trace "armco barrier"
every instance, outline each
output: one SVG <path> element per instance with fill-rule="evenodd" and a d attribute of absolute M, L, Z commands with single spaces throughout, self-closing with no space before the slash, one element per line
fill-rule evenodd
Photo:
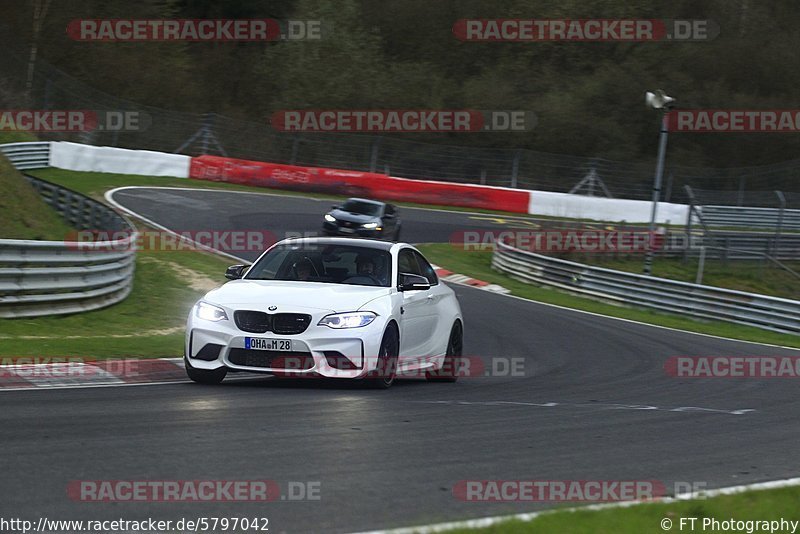
<path fill-rule="evenodd" d="M 286 165 L 211 156 L 201 156 L 192 159 L 189 174 L 190 178 L 235 183 L 256 186 L 295 190 L 333 193 L 351 196 L 365 196 L 384 200 L 417 202 L 427 204 L 442 204 L 473 208 L 493 209 L 527 214 L 529 203 L 528 191 L 454 183 L 414 180 L 392 177 L 383 174 Z"/>
<path fill-rule="evenodd" d="M 67 314 L 97 309 L 122 301 L 132 290 L 135 265 L 135 252 L 131 244 L 136 238 L 134 228 L 121 216 L 108 207 L 94 200 L 49 182 L 26 176 L 47 202 L 75 227 L 82 229 L 124 230 L 128 237 L 111 242 L 81 243 L 62 241 L 43 241 L 0 239 L 0 317 L 9 318 Z M 0 150 L 7 154 L 13 164 L 28 169 L 48 165 L 42 145 L 46 143 L 26 143 L 19 146 L 1 145 Z"/>
<path fill-rule="evenodd" d="M 785 230 L 800 230 L 800 209 L 788 209 L 747 207 L 704 205 L 699 207 L 704 222 L 709 226 L 771 229 L 775 229 L 779 226 Z"/>
<path fill-rule="evenodd" d="M 50 156 L 50 142 L 21 142 L 17 143 L 0 144 L 0 150 L 18 170 L 25 170 L 48 167 Z"/>
<path fill-rule="evenodd" d="M 800 334 L 800 301 L 767 296 L 617 271 L 578 263 L 521 250 L 498 241 L 492 260 L 492 267 L 513 277 L 529 283 L 551 286 L 595 298 L 705 319 L 731 322 L 785 333 Z"/>

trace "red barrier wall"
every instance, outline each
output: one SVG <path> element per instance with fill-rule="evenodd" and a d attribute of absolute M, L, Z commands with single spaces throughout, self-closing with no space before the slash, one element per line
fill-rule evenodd
<path fill-rule="evenodd" d="M 530 194 L 526 191 L 432 181 L 415 180 L 391 177 L 383 174 L 322 168 L 285 165 L 212 156 L 200 156 L 191 159 L 189 178 L 227 182 L 255 186 L 304 191 L 324 192 L 394 201 L 401 201 L 500 210 L 527 214 Z"/>

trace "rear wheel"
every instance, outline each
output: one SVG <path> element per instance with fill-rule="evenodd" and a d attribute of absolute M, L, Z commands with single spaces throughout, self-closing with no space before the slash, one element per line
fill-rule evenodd
<path fill-rule="evenodd" d="M 457 382 L 460 364 L 463 348 L 463 330 L 460 321 L 456 321 L 452 327 L 451 332 L 442 366 L 436 370 L 426 372 L 426 379 L 430 381 L 445 382 Z"/>
<path fill-rule="evenodd" d="M 379 389 L 387 389 L 392 385 L 395 379 L 399 349 L 399 342 L 398 333 L 395 326 L 390 326 L 385 333 L 379 351 L 376 370 L 370 372 L 365 380 L 365 385 L 372 388 Z"/>
<path fill-rule="evenodd" d="M 221 383 L 227 375 L 227 368 L 223 367 L 213 370 L 205 370 L 192 367 L 190 363 L 185 358 L 185 366 L 188 377 L 193 381 L 198 383 L 212 385 Z"/>

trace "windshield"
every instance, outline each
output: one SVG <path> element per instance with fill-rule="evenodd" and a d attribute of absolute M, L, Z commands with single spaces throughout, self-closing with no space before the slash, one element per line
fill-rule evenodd
<path fill-rule="evenodd" d="M 358 200 L 351 200 L 346 201 L 341 207 L 340 209 L 351 213 L 374 216 L 379 216 L 381 212 L 381 205 L 375 203 Z"/>
<path fill-rule="evenodd" d="M 389 287 L 392 278 L 391 267 L 391 255 L 386 251 L 350 245 L 329 245 L 288 244 L 275 247 L 253 265 L 244 278 L 250 280 L 279 280 Z"/>

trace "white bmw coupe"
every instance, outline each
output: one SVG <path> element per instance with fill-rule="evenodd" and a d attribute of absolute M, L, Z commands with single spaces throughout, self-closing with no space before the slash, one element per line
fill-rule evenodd
<path fill-rule="evenodd" d="M 454 291 L 439 281 L 433 268 L 418 250 L 408 244 L 349 238 L 305 238 L 283 240 L 264 252 L 252 266 L 234 265 L 225 274 L 231 281 L 205 295 L 191 310 L 186 329 L 185 362 L 188 376 L 197 383 L 213 384 L 221 382 L 229 371 L 262 372 L 280 376 L 363 379 L 371 387 L 388 388 L 398 375 L 423 374 L 430 380 L 455 382 L 463 344 L 463 318 Z"/>

